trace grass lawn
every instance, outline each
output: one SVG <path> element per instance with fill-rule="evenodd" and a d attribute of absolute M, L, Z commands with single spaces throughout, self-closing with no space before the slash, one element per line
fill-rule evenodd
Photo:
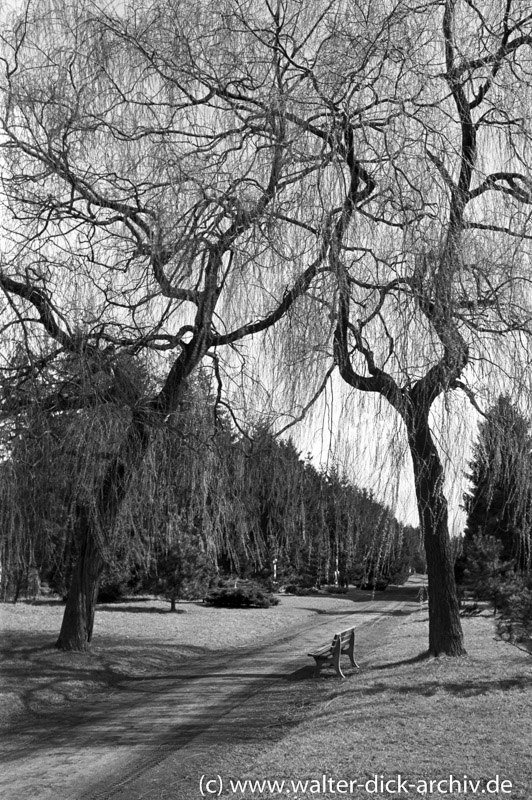
<path fill-rule="evenodd" d="M 385 637 L 385 642 L 360 673 L 353 673 L 343 682 L 331 676 L 303 687 L 299 702 L 306 709 L 282 737 L 252 757 L 246 752 L 247 768 L 242 765 L 235 750 L 233 763 L 224 765 L 224 778 L 287 779 L 311 780 L 306 795 L 318 798 L 345 796 L 346 786 L 335 781 L 353 781 L 359 785 L 377 777 L 377 781 L 346 795 L 355 798 L 426 797 L 441 798 L 474 796 L 473 788 L 478 780 L 477 794 L 519 800 L 532 800 L 532 658 L 526 653 L 495 638 L 493 621 L 488 615 L 464 620 L 468 657 L 429 659 L 423 657 L 428 637 L 427 615 L 420 614 L 398 621 Z M 387 781 L 400 775 L 410 786 L 408 793 L 379 792 L 381 775 Z M 449 783 L 425 786 L 424 781 L 448 780 L 450 775 L 461 781 L 449 792 Z M 247 792 L 239 797 L 271 798 L 271 792 Z M 323 774 L 333 779 L 323 793 Z M 485 783 L 499 776 L 499 792 L 495 783 Z M 464 791 L 464 780 L 472 780 L 473 784 Z"/>

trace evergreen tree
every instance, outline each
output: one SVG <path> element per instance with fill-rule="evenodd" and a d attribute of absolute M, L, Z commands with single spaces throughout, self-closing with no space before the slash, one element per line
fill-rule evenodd
<path fill-rule="evenodd" d="M 464 496 L 465 506 L 468 515 L 464 539 L 464 556 L 466 560 L 477 534 L 494 537 L 502 543 L 501 558 L 505 562 L 514 559 L 521 570 L 531 570 L 532 492 L 531 482 L 532 470 L 530 423 L 507 396 L 500 396 L 479 427 L 479 435 L 470 466 L 471 491 Z"/>
<path fill-rule="evenodd" d="M 464 572 L 462 582 L 466 588 L 473 591 L 477 598 L 492 599 L 496 602 L 496 596 L 505 575 L 512 567 L 512 562 L 505 562 L 500 558 L 503 547 L 502 541 L 491 535 L 477 533 L 468 541 L 464 552 L 465 558 Z"/>

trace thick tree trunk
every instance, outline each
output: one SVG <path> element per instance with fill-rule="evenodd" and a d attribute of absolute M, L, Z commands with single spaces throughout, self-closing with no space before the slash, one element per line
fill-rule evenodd
<path fill-rule="evenodd" d="M 95 540 L 88 509 L 81 506 L 78 510 L 77 528 L 80 550 L 77 562 L 73 573 L 60 633 L 55 647 L 63 650 L 78 651 L 87 651 L 92 637 L 99 582 L 104 565 L 104 561 Z"/>
<path fill-rule="evenodd" d="M 447 502 L 443 490 L 443 467 L 429 428 L 428 418 L 429 408 L 418 409 L 407 422 L 410 448 L 413 460 L 417 503 L 426 552 L 428 579 L 429 613 L 429 652 L 434 655 L 460 656 L 465 654 L 454 573 L 454 563 L 449 539 Z"/>
<path fill-rule="evenodd" d="M 73 651 L 86 651 L 91 642 L 99 583 L 105 564 L 101 543 L 104 538 L 109 542 L 132 479 L 141 465 L 149 444 L 149 432 L 148 425 L 144 418 L 134 416 L 119 452 L 109 466 L 98 494 L 94 514 L 85 506 L 77 508 L 76 533 L 80 549 L 69 590 L 60 634 L 56 645 L 59 649 Z"/>

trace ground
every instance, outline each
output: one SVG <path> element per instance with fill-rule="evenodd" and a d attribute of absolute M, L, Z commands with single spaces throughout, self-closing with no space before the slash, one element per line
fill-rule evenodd
<path fill-rule="evenodd" d="M 191 800 L 200 796 L 202 787 L 230 796 L 260 798 L 289 793 L 286 787 L 254 787 L 240 793 L 229 781 L 251 779 L 360 780 L 352 798 L 390 797 L 390 793 L 369 792 L 374 776 L 405 774 L 410 782 L 453 775 L 482 781 L 485 795 L 494 779 L 512 782 L 511 792 L 493 795 L 528 800 L 532 789 L 531 740 L 532 661 L 529 655 L 496 639 L 491 616 L 464 621 L 469 656 L 461 659 L 424 659 L 428 616 L 418 600 L 416 585 L 375 595 L 354 591 L 346 597 L 284 597 L 278 607 L 258 610 L 209 609 L 199 604 L 179 604 L 180 614 L 170 614 L 164 602 L 148 601 L 99 609 L 93 652 L 88 655 L 62 654 L 51 648 L 61 614 L 59 605 L 24 605 L 1 607 L 4 642 L 2 709 L 10 709 L 9 740 L 4 749 L 3 795 L 10 800 L 164 800 Z M 326 640 L 334 631 L 353 625 L 357 628 L 356 657 L 362 668 L 359 672 L 345 664 L 347 679 L 341 682 L 330 670 L 314 681 L 308 651 Z M 334 786 L 314 784 L 311 797 L 335 797 Z M 453 796 L 436 790 L 425 795 L 433 798 Z"/>

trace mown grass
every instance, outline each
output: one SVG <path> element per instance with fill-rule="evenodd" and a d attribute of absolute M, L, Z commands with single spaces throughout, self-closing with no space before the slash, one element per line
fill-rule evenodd
<path fill-rule="evenodd" d="M 531 800 L 532 791 L 532 658 L 526 653 L 496 639 L 493 621 L 488 615 L 463 620 L 469 654 L 462 658 L 426 659 L 427 617 L 419 614 L 399 621 L 388 629 L 381 648 L 375 652 L 359 673 L 352 671 L 344 682 L 332 676 L 300 687 L 299 702 L 305 709 L 297 723 L 286 728 L 285 734 L 252 757 L 247 750 L 245 768 L 234 749 L 232 760 L 223 759 L 227 790 L 229 778 L 322 780 L 322 776 L 364 784 L 376 776 L 391 779 L 399 775 L 415 786 L 409 790 L 410 796 L 438 798 L 474 796 L 472 791 L 447 793 L 445 783 L 423 795 L 424 781 L 447 779 L 452 774 L 455 778 L 488 781 L 497 778 L 512 782 L 511 790 L 490 795 L 515 800 Z M 359 798 L 388 798 L 409 795 L 358 789 L 348 796 Z M 309 796 L 320 798 L 341 796 L 335 790 L 318 791 L 318 784 L 311 784 L 315 790 Z M 270 791 L 239 794 L 240 797 L 271 798 Z M 479 787 L 485 797 L 490 797 L 484 782 Z"/>

